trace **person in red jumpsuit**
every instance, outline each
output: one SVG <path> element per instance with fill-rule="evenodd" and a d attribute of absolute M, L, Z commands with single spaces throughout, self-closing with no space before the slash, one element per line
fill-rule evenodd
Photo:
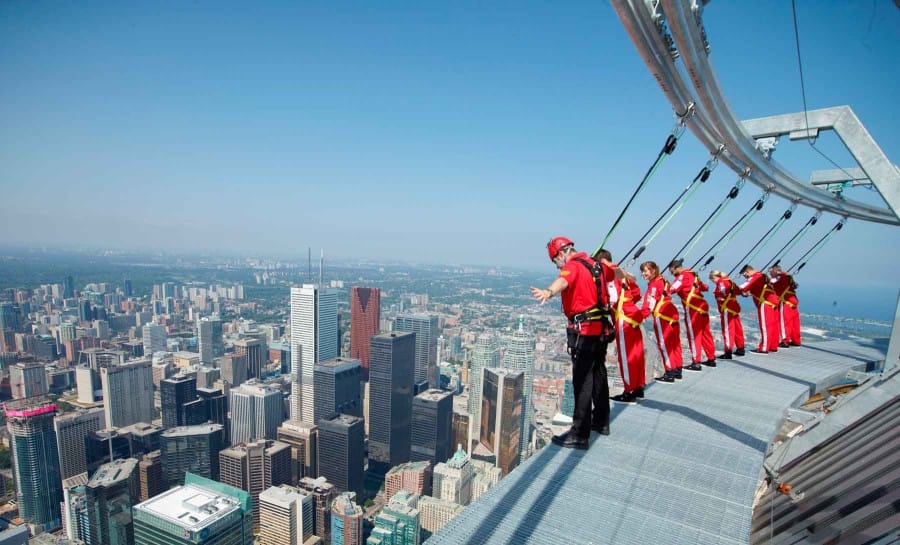
<path fill-rule="evenodd" d="M 745 356 L 745 341 L 740 314 L 741 308 L 737 298 L 740 292 L 725 272 L 718 270 L 712 270 L 709 276 L 710 281 L 715 284 L 714 293 L 720 315 L 722 333 L 724 349 L 724 354 L 716 357 L 723 359 L 732 359 L 732 354 L 739 356 Z"/>
<path fill-rule="evenodd" d="M 644 397 L 644 387 L 646 383 L 643 332 L 641 328 L 642 312 L 637 304 L 641 298 L 641 291 L 633 276 L 625 272 L 625 278 L 614 282 L 614 289 L 610 290 L 610 304 L 613 310 L 616 336 L 617 360 L 624 387 L 624 393 L 609 398 L 613 401 L 630 404 L 635 403 L 636 399 Z M 597 255 L 601 262 L 611 268 L 616 268 L 611 255 L 607 250 L 601 250 Z"/>
<path fill-rule="evenodd" d="M 682 377 L 683 358 L 680 336 L 679 314 L 670 297 L 668 283 L 662 276 L 656 262 L 648 261 L 640 265 L 642 276 L 648 283 L 642 306 L 642 319 L 652 318 L 656 342 L 665 371 L 664 375 L 655 379 L 659 382 L 670 383 Z"/>
<path fill-rule="evenodd" d="M 598 304 L 598 288 L 592 273 L 593 260 L 582 252 L 577 252 L 572 241 L 564 237 L 556 237 L 547 244 L 548 256 L 560 271 L 559 275 L 546 289 L 530 288 L 532 295 L 542 304 L 559 293 L 563 311 L 569 322 L 567 329 L 567 345 L 571 356 L 575 404 L 572 427 L 568 431 L 552 438 L 554 443 L 565 448 L 587 449 L 591 429 L 602 435 L 610 435 L 609 420 L 610 415 L 609 394 L 605 361 L 608 343 L 606 334 L 611 333 L 612 324 L 606 331 L 608 316 L 604 316 Z M 615 280 L 616 273 L 602 265 L 602 285 L 607 286 Z"/>
<path fill-rule="evenodd" d="M 777 352 L 779 341 L 779 329 L 777 309 L 779 302 L 778 296 L 769 284 L 768 279 L 764 273 L 755 270 L 751 265 L 747 264 L 741 269 L 741 273 L 747 280 L 739 288 L 743 296 L 752 296 L 757 307 L 760 333 L 761 337 L 757 348 L 751 352 L 762 353 Z"/>
<path fill-rule="evenodd" d="M 776 265 L 769 268 L 770 283 L 779 299 L 780 331 L 780 347 L 801 346 L 800 327 L 800 319 L 796 291 L 797 285 L 790 274 L 783 271 L 780 266 Z"/>
<path fill-rule="evenodd" d="M 692 356 L 692 365 L 685 368 L 691 370 L 701 370 L 700 363 L 712 367 L 716 367 L 715 347 L 710 325 L 709 306 L 702 293 L 708 291 L 708 286 L 700 280 L 692 270 L 683 266 L 682 260 L 676 259 L 669 264 L 668 268 L 674 279 L 670 286 L 670 294 L 678 294 L 682 301 L 686 317 L 685 322 L 687 329 L 686 335 Z M 703 361 L 704 352 L 707 358 Z"/>

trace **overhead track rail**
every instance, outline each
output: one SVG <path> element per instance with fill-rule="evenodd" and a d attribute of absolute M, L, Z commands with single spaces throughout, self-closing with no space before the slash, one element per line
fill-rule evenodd
<path fill-rule="evenodd" d="M 705 38 L 699 24 L 699 8 L 687 0 L 661 0 L 666 16 L 659 9 L 659 2 L 648 3 L 643 0 L 614 0 L 613 5 L 643 59 L 677 113 L 695 110 L 686 121 L 687 126 L 710 152 L 724 148 L 719 157 L 721 161 L 756 185 L 796 203 L 846 216 L 873 222 L 900 225 L 900 219 L 891 209 L 874 207 L 860 202 L 841 198 L 802 182 L 762 153 L 754 141 L 733 114 L 722 94 L 708 59 Z M 697 94 L 696 98 L 674 64 L 674 58 L 680 56 L 684 61 Z M 672 33 L 672 39 L 665 32 L 667 21 Z"/>

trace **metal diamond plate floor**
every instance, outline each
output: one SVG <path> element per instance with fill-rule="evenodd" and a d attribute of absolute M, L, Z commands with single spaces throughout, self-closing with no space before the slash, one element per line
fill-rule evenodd
<path fill-rule="evenodd" d="M 835 375 L 884 360 L 883 351 L 851 341 L 828 341 L 779 351 L 768 355 L 751 354 L 731 361 L 720 360 L 718 368 L 684 373 L 684 380 L 673 384 L 656 384 L 647 389 L 646 398 L 636 405 L 612 404 L 612 436 L 602 438 L 593 433 L 589 451 L 566 450 L 553 445 L 543 448 L 425 543 L 429 545 L 462 544 L 604 544 L 743 545 L 749 541 L 753 499 L 766 450 L 783 417 L 784 410 Z"/>

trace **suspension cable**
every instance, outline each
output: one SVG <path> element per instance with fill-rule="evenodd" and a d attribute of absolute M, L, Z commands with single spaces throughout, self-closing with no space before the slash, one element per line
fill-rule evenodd
<path fill-rule="evenodd" d="M 780 257 L 789 252 L 805 235 L 809 228 L 815 225 L 820 217 L 822 212 L 818 210 L 797 233 L 792 237 L 788 241 L 770 260 L 764 267 L 765 271 L 771 266 L 780 264 Z"/>
<path fill-rule="evenodd" d="M 678 116 L 678 120 L 662 147 L 653 163 L 646 173 L 604 238 L 599 247 L 595 250 L 594 255 L 604 248 L 609 238 L 615 230 L 628 209 L 647 182 L 653 175 L 668 155 L 672 154 L 676 147 L 678 139 L 684 131 L 686 119 L 694 112 L 691 108 L 682 116 Z"/>
<path fill-rule="evenodd" d="M 737 197 L 746 180 L 746 176 L 749 175 L 749 168 L 745 171 L 719 204 L 687 241 L 675 254 L 672 260 L 683 259 L 703 236 L 709 228 L 718 218 L 722 213 L 729 202 Z"/>
<path fill-rule="evenodd" d="M 709 256 L 707 260 L 700 266 L 699 270 L 702 271 L 715 259 L 717 253 L 723 250 L 737 234 L 755 214 L 757 212 L 762 209 L 771 192 L 767 189 L 763 194 L 737 222 L 730 228 L 693 264 L 692 269 L 696 268 L 700 261 Z"/>
<path fill-rule="evenodd" d="M 718 165 L 718 155 L 724 150 L 724 146 L 720 146 L 713 156 L 667 208 L 628 251 L 623 254 L 623 262 L 634 249 L 638 250 L 631 258 L 625 268 L 630 268 L 651 243 L 660 233 L 702 184 L 708 180 L 712 172 Z M 665 219 L 665 220 L 652 236 L 638 249 L 638 245 Z M 617 265 L 621 266 L 622 262 Z"/>
<path fill-rule="evenodd" d="M 786 270 L 790 271 L 794 270 L 793 275 L 797 275 L 806 264 L 824 245 L 832 235 L 841 229 L 848 218 L 844 217 L 809 250 L 790 267 Z M 800 260 L 804 262 L 798 267 L 797 266 Z M 797 267 L 795 271 L 793 268 Z"/>
<path fill-rule="evenodd" d="M 731 276 L 740 267 L 742 263 L 747 263 L 755 257 L 774 235 L 792 215 L 798 204 L 792 203 L 790 207 L 783 214 L 779 219 L 751 248 L 738 262 L 731 270 L 728 274 Z"/>

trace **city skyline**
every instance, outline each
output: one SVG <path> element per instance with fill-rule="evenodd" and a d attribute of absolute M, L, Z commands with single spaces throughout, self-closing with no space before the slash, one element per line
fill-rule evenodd
<path fill-rule="evenodd" d="M 38 3 L 6 3 L 0 7 L 0 70 L 17 75 L 0 92 L 0 113 L 7 121 L 0 135 L 1 185 L 5 192 L 0 214 L 10 244 L 289 253 L 300 256 L 308 245 L 336 258 L 389 258 L 456 263 L 547 266 L 542 247 L 552 235 L 565 234 L 589 251 L 597 246 L 671 128 L 672 112 L 608 4 L 530 5 L 525 9 L 447 6 L 316 7 L 272 2 L 248 15 L 240 4 L 223 3 L 213 20 L 202 5 L 159 11 L 139 5 L 107 4 L 93 11 L 61 6 L 46 14 Z M 850 104 L 889 158 L 897 161 L 899 139 L 891 119 L 898 83 L 888 76 L 898 52 L 897 11 L 876 2 L 864 8 L 836 4 L 814 10 L 798 5 L 798 23 L 809 109 Z M 703 17 L 726 96 L 742 119 L 803 110 L 790 6 L 771 2 L 707 8 Z M 688 133 L 609 241 L 614 254 L 622 254 L 709 157 Z M 900 230 L 852 220 L 815 261 L 815 275 L 840 281 L 829 261 L 867 262 L 875 269 L 895 269 Z M 658 261 L 664 248 L 678 247 L 737 177 L 722 167 L 647 254 Z M 803 178 L 809 171 L 836 168 L 805 144 L 784 141 L 774 157 Z M 735 261 L 786 208 L 787 202 L 773 198 L 720 259 Z M 86 195 L 103 196 L 104 215 L 76 205 L 59 214 L 43 204 L 44 193 L 61 202 L 77 202 Z M 841 166 L 853 166 L 833 135 L 823 135 L 816 145 Z M 729 29 L 738 19 L 765 49 L 765 57 Z M 569 205 L 555 217 L 544 196 L 554 187 Z M 734 209 L 753 203 L 761 191 L 747 186 Z M 857 188 L 847 195 L 866 202 L 880 202 L 875 192 Z M 811 243 L 837 219 L 828 214 L 804 244 Z M 241 214 L 198 215 L 195 205 Z M 301 205 L 302 214 L 272 214 L 274 208 Z M 772 252 L 794 227 L 790 224 L 771 242 Z M 206 42 L 196 40 L 196 26 L 203 25 Z M 812 211 L 801 207 L 794 217 L 805 219 Z"/>

